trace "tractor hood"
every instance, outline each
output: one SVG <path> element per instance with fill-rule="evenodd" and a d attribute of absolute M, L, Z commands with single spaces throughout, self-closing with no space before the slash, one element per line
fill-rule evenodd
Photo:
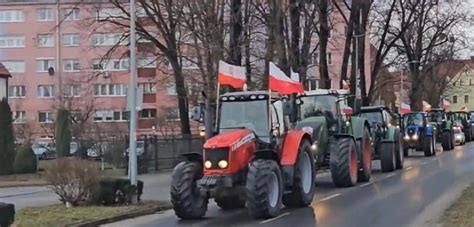
<path fill-rule="evenodd" d="M 250 130 L 248 129 L 237 129 L 230 131 L 224 132 L 209 139 L 205 142 L 204 147 L 205 149 L 210 148 L 215 148 L 230 147 L 238 144 L 242 144 L 247 143 L 247 142 L 256 138 L 255 134 Z"/>

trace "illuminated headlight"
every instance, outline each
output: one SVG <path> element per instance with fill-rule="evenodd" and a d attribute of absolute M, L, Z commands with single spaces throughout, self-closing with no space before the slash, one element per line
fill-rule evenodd
<path fill-rule="evenodd" d="M 455 136 L 457 140 L 458 139 L 462 139 L 462 136 L 458 134 L 458 135 Z"/>
<path fill-rule="evenodd" d="M 349 127 L 350 126 L 350 122 L 348 121 L 346 121 L 346 126 Z"/>
<path fill-rule="evenodd" d="M 204 167 L 207 169 L 210 169 L 212 166 L 212 162 L 208 160 L 209 161 L 205 161 L 204 163 Z"/>
<path fill-rule="evenodd" d="M 205 131 L 200 131 L 199 134 L 199 136 L 204 137 L 205 135 Z"/>
<path fill-rule="evenodd" d="M 433 128 L 435 131 L 437 129 L 434 125 Z"/>
<path fill-rule="evenodd" d="M 416 134 L 412 136 L 413 141 L 414 140 L 418 140 L 418 135 Z"/>
<path fill-rule="evenodd" d="M 316 142 L 311 145 L 311 149 L 312 151 L 316 151 L 318 147 Z"/>
<path fill-rule="evenodd" d="M 223 169 L 228 167 L 228 162 L 226 160 L 222 160 L 218 162 L 218 166 Z"/>
<path fill-rule="evenodd" d="M 395 127 L 398 129 L 400 129 L 400 126 L 398 125 Z"/>
<path fill-rule="evenodd" d="M 404 140 L 409 140 L 411 138 L 407 135 L 405 135 L 404 138 Z"/>
<path fill-rule="evenodd" d="M 392 124 L 390 123 L 388 123 L 388 127 L 392 127 Z"/>

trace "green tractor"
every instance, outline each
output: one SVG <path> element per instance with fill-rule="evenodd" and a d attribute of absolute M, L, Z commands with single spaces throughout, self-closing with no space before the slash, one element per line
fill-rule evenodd
<path fill-rule="evenodd" d="M 449 114 L 452 118 L 454 123 L 454 127 L 458 127 L 464 132 L 465 136 L 465 141 L 468 142 L 472 141 L 474 136 L 474 126 L 472 123 L 471 125 L 470 117 L 470 113 L 463 111 L 454 111 Z"/>
<path fill-rule="evenodd" d="M 373 141 L 373 159 L 381 161 L 381 168 L 383 172 L 391 172 L 403 168 L 404 158 L 402 141 L 402 137 L 400 131 L 400 126 L 398 125 L 397 116 L 391 112 L 388 107 L 380 106 L 372 106 L 368 107 L 362 107 L 360 113 L 357 115 L 368 120 L 372 128 L 371 129 Z"/>
<path fill-rule="evenodd" d="M 364 118 L 352 116 L 353 112 L 351 108 L 346 105 L 348 97 L 346 90 L 327 90 L 317 89 L 319 90 L 310 91 L 300 98 L 299 118 L 295 128 L 304 130 L 312 136 L 312 144 L 311 148 L 313 152 L 317 170 L 330 169 L 333 183 L 338 187 L 349 187 L 353 186 L 359 182 L 366 182 L 370 180 L 372 168 L 372 151 L 369 122 Z"/>
<path fill-rule="evenodd" d="M 433 127 L 436 132 L 436 141 L 441 143 L 444 151 L 452 150 L 454 147 L 454 131 L 453 129 L 454 125 L 452 120 L 452 116 L 447 114 L 444 109 L 435 108 L 428 111 L 428 116 L 429 124 L 433 126 Z"/>

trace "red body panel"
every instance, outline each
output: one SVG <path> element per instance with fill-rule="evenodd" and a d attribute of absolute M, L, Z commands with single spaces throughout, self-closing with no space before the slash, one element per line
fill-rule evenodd
<path fill-rule="evenodd" d="M 285 134 L 281 157 L 280 164 L 283 165 L 294 165 L 296 161 L 300 144 L 304 136 L 308 134 L 303 131 L 297 130 L 290 130 Z"/>
<path fill-rule="evenodd" d="M 229 148 L 229 158 L 228 162 L 229 164 L 226 169 L 211 169 L 213 170 L 204 169 L 204 175 L 215 175 L 222 174 L 229 175 L 237 172 L 243 169 L 247 166 L 251 159 L 256 149 L 256 140 L 255 136 L 251 130 L 245 129 L 236 130 L 223 133 L 209 139 L 204 145 L 204 149 L 225 148 Z M 204 160 L 206 160 L 205 153 L 204 151 Z"/>

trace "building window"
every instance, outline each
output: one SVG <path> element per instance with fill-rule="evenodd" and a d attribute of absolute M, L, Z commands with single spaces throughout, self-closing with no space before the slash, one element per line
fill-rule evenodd
<path fill-rule="evenodd" d="M 63 60 L 63 68 L 64 72 L 76 72 L 80 71 L 80 64 L 78 59 L 67 59 Z"/>
<path fill-rule="evenodd" d="M 98 59 L 94 59 L 92 63 L 92 66 L 93 70 L 98 71 L 106 70 L 115 71 L 127 71 L 129 68 L 129 59 L 112 59 L 108 60 Z"/>
<path fill-rule="evenodd" d="M 39 122 L 42 123 L 53 123 L 54 121 L 54 113 L 50 112 L 39 112 L 38 119 Z"/>
<path fill-rule="evenodd" d="M 156 109 L 144 109 L 140 111 L 139 116 L 141 119 L 152 118 L 156 117 Z"/>
<path fill-rule="evenodd" d="M 139 83 L 138 86 L 143 89 L 143 93 L 156 93 L 156 83 Z"/>
<path fill-rule="evenodd" d="M 54 89 L 53 85 L 38 85 L 38 97 L 43 98 L 50 98 L 54 96 Z"/>
<path fill-rule="evenodd" d="M 459 85 L 462 86 L 466 85 L 465 84 L 463 79 L 460 79 L 459 81 Z"/>
<path fill-rule="evenodd" d="M 26 87 L 24 86 L 9 86 L 8 92 L 9 94 L 9 98 L 24 98 L 26 95 Z"/>
<path fill-rule="evenodd" d="M 17 123 L 17 124 L 21 123 L 25 123 L 25 119 L 26 113 L 25 111 L 14 111 L 13 113 L 12 111 L 13 123 Z"/>
<path fill-rule="evenodd" d="M 179 112 L 178 109 L 173 109 L 169 111 L 168 111 L 166 115 L 166 119 L 171 120 L 180 120 Z"/>
<path fill-rule="evenodd" d="M 474 80 L 473 79 L 469 79 L 469 85 L 472 85 L 470 86 L 474 85 Z"/>
<path fill-rule="evenodd" d="M 469 95 L 464 95 L 464 102 L 465 104 L 469 103 Z"/>
<path fill-rule="evenodd" d="M 78 46 L 80 45 L 80 35 L 76 33 L 72 33 L 74 34 L 64 34 L 63 37 L 63 44 L 65 47 Z"/>
<path fill-rule="evenodd" d="M 176 85 L 173 83 L 169 84 L 166 87 L 166 94 L 169 95 L 177 95 L 176 89 Z"/>
<path fill-rule="evenodd" d="M 312 55 L 311 62 L 312 65 L 318 65 L 319 60 L 319 56 L 318 52 L 314 52 Z"/>
<path fill-rule="evenodd" d="M 52 9 L 48 9 L 44 8 L 42 9 L 38 9 L 37 12 L 37 20 L 40 21 L 53 21 L 54 19 L 54 13 Z"/>
<path fill-rule="evenodd" d="M 21 10 L 0 10 L 0 23 L 7 22 L 23 22 L 24 20 L 24 12 Z"/>
<path fill-rule="evenodd" d="M 146 58 L 142 58 L 138 60 L 137 65 L 138 68 L 156 68 L 157 64 L 156 63 L 156 58 L 154 57 L 148 57 Z"/>
<path fill-rule="evenodd" d="M 25 71 L 25 62 L 23 61 L 4 61 L 2 62 L 1 62 L 10 73 L 24 73 Z"/>
<path fill-rule="evenodd" d="M 319 80 L 314 78 L 309 78 L 307 81 L 307 90 L 311 91 L 314 90 L 318 89 L 319 87 Z"/>
<path fill-rule="evenodd" d="M 182 69 L 198 69 L 197 60 L 198 60 L 197 57 L 183 57 L 179 60 L 181 60 Z M 169 69 L 173 69 L 172 68 L 171 62 L 168 66 Z"/>
<path fill-rule="evenodd" d="M 80 97 L 80 86 L 78 85 L 65 85 L 63 91 L 63 96 L 66 97 Z"/>
<path fill-rule="evenodd" d="M 332 54 L 333 53 L 329 52 L 327 54 L 327 64 L 330 65 L 332 64 Z"/>
<path fill-rule="evenodd" d="M 128 112 L 120 110 L 97 110 L 94 114 L 94 121 L 97 122 L 104 122 L 123 121 L 128 121 Z"/>
<path fill-rule="evenodd" d="M 54 59 L 37 59 L 37 72 L 48 72 L 48 70 L 50 67 L 54 67 Z"/>
<path fill-rule="evenodd" d="M 63 9 L 62 8 L 61 13 L 63 20 L 68 21 L 74 20 L 78 20 L 81 18 L 79 17 L 80 9 L 78 8 L 71 8 L 67 9 Z"/>
<path fill-rule="evenodd" d="M 129 69 L 129 59 L 115 59 L 113 60 L 112 61 L 113 66 L 112 69 L 114 70 L 121 71 L 125 71 Z"/>
<path fill-rule="evenodd" d="M 25 47 L 25 37 L 21 35 L 0 35 L 0 48 L 18 48 Z"/>
<path fill-rule="evenodd" d="M 92 45 L 95 46 L 113 46 L 118 44 L 119 45 L 126 45 L 127 43 L 127 38 L 122 35 L 122 33 L 95 33 L 97 34 L 92 34 Z"/>
<path fill-rule="evenodd" d="M 101 20 L 112 19 L 116 18 L 116 19 L 120 18 L 125 19 L 124 17 L 126 16 L 122 10 L 118 8 L 100 8 L 95 11 L 95 16 L 96 20 Z"/>
<path fill-rule="evenodd" d="M 454 94 L 453 98 L 452 102 L 453 100 L 453 104 L 456 104 L 457 102 L 457 96 L 455 95 Z"/>
<path fill-rule="evenodd" d="M 328 27 L 328 38 L 331 38 L 332 36 L 332 27 Z"/>
<path fill-rule="evenodd" d="M 37 36 L 37 46 L 40 47 L 54 47 L 54 38 L 52 34 L 40 34 L 38 35 Z"/>
<path fill-rule="evenodd" d="M 96 84 L 94 88 L 94 92 L 95 96 L 126 96 L 127 92 L 127 86 L 124 84 Z"/>

